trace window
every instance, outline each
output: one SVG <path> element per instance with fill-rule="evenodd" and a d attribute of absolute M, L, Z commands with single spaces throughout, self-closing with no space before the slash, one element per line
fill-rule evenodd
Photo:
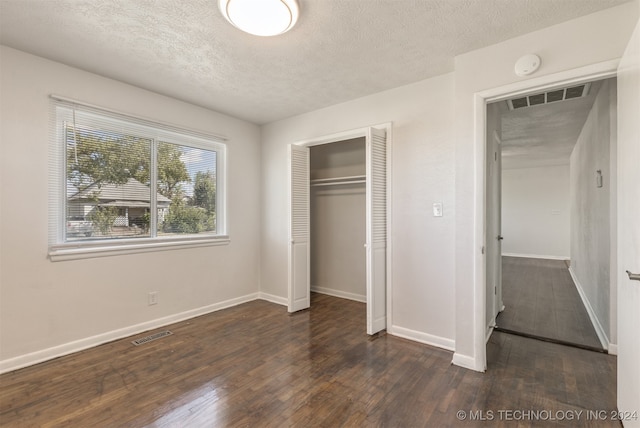
<path fill-rule="evenodd" d="M 55 122 L 53 126 L 50 177 L 52 193 L 50 211 L 50 256 L 52 260 L 105 255 L 112 253 L 134 252 L 183 246 L 208 245 L 228 242 L 225 229 L 224 202 L 224 176 L 225 146 L 221 138 L 208 136 L 61 100 L 55 99 L 53 105 Z"/>

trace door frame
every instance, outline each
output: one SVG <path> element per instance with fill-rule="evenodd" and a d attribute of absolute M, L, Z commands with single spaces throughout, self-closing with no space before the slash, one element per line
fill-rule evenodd
<path fill-rule="evenodd" d="M 392 150 L 392 122 L 387 122 L 383 123 L 367 126 L 308 139 L 295 141 L 292 145 L 308 147 L 338 142 L 355 138 L 367 137 L 367 133 L 370 128 L 383 129 L 386 131 L 386 184 L 387 191 L 386 210 L 387 219 L 386 236 L 386 318 L 387 329 L 393 325 L 392 320 L 392 269 L 391 258 L 392 250 L 391 233 L 392 215 L 391 202 Z M 291 296 L 287 295 L 288 302 Z M 291 207 L 287 208 L 290 212 Z"/>
<path fill-rule="evenodd" d="M 546 91 L 568 85 L 585 83 L 589 81 L 605 79 L 617 76 L 617 69 L 620 58 L 526 80 L 474 93 L 474 128 L 473 132 L 474 146 L 474 201 L 473 240 L 477 249 L 473 271 L 474 299 L 473 339 L 474 345 L 474 366 L 486 371 L 486 331 L 485 327 L 486 313 L 486 281 L 487 259 L 483 253 L 486 246 L 485 236 L 486 224 L 486 149 L 487 145 L 486 136 L 486 105 L 493 102 L 500 101 L 535 91 Z M 611 320 L 617 315 L 617 309 L 614 314 L 610 313 Z"/>

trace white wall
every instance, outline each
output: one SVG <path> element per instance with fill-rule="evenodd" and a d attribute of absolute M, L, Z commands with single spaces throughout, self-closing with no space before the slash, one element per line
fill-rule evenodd
<path fill-rule="evenodd" d="M 620 58 L 630 37 L 638 15 L 638 2 L 630 2 L 622 5 L 518 37 L 484 48 L 457 56 L 455 60 L 455 128 L 456 135 L 455 158 L 455 199 L 456 213 L 455 225 L 456 295 L 455 306 L 456 350 L 453 363 L 478 370 L 484 370 L 485 349 L 484 336 L 484 259 L 482 252 L 484 197 L 484 137 L 482 121 L 478 121 L 476 94 L 485 91 L 508 93 L 515 90 L 521 90 L 542 81 L 541 77 Z M 536 53 L 542 57 L 542 64 L 539 70 L 531 77 L 517 77 L 513 71 L 514 64 L 523 54 Z M 534 82 L 527 86 L 526 80 Z"/>
<path fill-rule="evenodd" d="M 454 161 L 453 138 L 453 74 L 448 74 L 431 79 L 266 125 L 262 132 L 263 145 L 262 196 L 263 228 L 261 286 L 264 292 L 285 297 L 287 292 L 287 145 L 299 141 L 386 122 L 393 121 L 391 164 L 391 242 L 392 302 L 391 306 L 392 326 L 388 332 L 451 348 L 454 340 L 454 281 Z M 443 202 L 444 217 L 431 217 L 433 202 Z"/>
<path fill-rule="evenodd" d="M 592 316 L 596 317 L 596 330 L 605 333 L 608 342 L 610 335 L 610 262 L 611 210 L 610 203 L 611 177 L 616 176 L 616 171 L 611 169 L 611 156 L 617 156 L 611 151 L 615 144 L 611 130 L 615 125 L 616 98 L 615 81 L 605 81 L 601 87 L 571 155 L 571 207 L 571 269 L 578 286 L 587 302 L 585 306 Z M 601 170 L 603 177 L 603 187 L 596 187 L 596 170 Z"/>
<path fill-rule="evenodd" d="M 365 183 L 331 187 L 312 187 L 311 192 L 311 274 L 311 290 L 340 297 L 366 302 L 366 257 L 364 245 L 366 241 L 366 206 Z"/>
<path fill-rule="evenodd" d="M 528 168 L 504 169 L 502 173 L 502 234 L 504 238 L 502 245 L 502 255 L 512 255 L 545 258 L 569 259 L 570 250 L 569 245 L 570 226 L 569 221 L 569 165 L 563 165 Z"/>
<path fill-rule="evenodd" d="M 259 292 L 260 210 L 259 204 L 260 134 L 257 126 L 204 109 L 5 47 L 1 47 L 0 114 L 2 118 L 1 140 L 0 255 L 0 370 L 91 344 L 110 334 L 141 324 L 234 299 L 255 298 Z M 228 221 L 231 244 L 222 246 L 168 251 L 51 263 L 47 258 L 48 244 L 48 193 L 49 97 L 52 93 L 187 128 L 228 136 Z M 159 305 L 147 307 L 147 293 L 153 290 L 159 291 Z"/>

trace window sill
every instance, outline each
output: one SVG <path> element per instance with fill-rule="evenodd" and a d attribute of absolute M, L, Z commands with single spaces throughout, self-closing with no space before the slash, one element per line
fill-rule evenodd
<path fill-rule="evenodd" d="M 83 259 L 141 253 L 212 246 L 225 245 L 230 244 L 230 238 L 227 236 L 218 236 L 196 237 L 166 238 L 146 239 L 143 243 L 139 240 L 125 239 L 106 242 L 77 242 L 54 245 L 50 246 L 48 255 L 52 262 Z"/>

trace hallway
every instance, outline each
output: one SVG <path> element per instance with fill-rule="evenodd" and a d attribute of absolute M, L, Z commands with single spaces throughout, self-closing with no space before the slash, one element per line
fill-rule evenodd
<path fill-rule="evenodd" d="M 496 321 L 499 328 L 527 334 L 599 349 L 603 349 L 589 317 L 564 261 L 502 256 L 503 288 L 503 301 L 506 309 L 499 314 Z"/>

